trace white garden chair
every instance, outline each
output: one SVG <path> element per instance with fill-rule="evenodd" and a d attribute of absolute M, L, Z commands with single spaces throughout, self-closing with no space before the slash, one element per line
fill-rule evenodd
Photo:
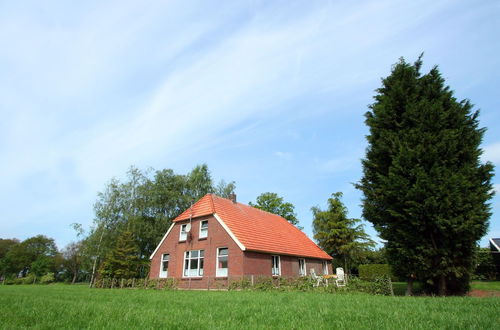
<path fill-rule="evenodd" d="M 337 287 L 345 286 L 346 285 L 345 278 L 345 274 L 343 268 L 339 267 L 340 268 L 336 268 L 336 280 L 335 280 Z"/>
<path fill-rule="evenodd" d="M 312 268 L 311 267 L 310 272 L 311 277 L 315 283 L 313 283 L 313 287 L 318 287 L 323 284 L 323 285 L 328 286 L 328 283 L 326 279 L 325 279 L 321 276 L 316 275 L 315 270 L 316 269 Z"/>

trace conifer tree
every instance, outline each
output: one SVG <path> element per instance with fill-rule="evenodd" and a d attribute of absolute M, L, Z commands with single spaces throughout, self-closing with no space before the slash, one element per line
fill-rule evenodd
<path fill-rule="evenodd" d="M 138 276 L 139 264 L 140 266 L 139 250 L 130 231 L 124 231 L 118 238 L 115 247 L 110 252 L 103 264 L 100 272 L 102 276 L 107 277 L 122 278 L 126 279 Z"/>
<path fill-rule="evenodd" d="M 333 257 L 335 262 L 339 265 L 343 265 L 346 271 L 349 271 L 349 265 L 356 257 L 375 245 L 374 243 L 364 231 L 363 226 L 360 219 L 350 218 L 347 217 L 347 209 L 341 200 L 342 192 L 336 192 L 328 200 L 328 206 L 327 210 L 322 210 L 318 207 L 312 207 L 313 217 L 313 228 L 314 238 L 320 247 Z"/>
<path fill-rule="evenodd" d="M 422 281 L 431 293 L 446 294 L 462 294 L 467 292 L 475 244 L 486 232 L 491 211 L 488 201 L 492 196 L 491 179 L 494 167 L 489 163 L 481 164 L 480 159 L 481 152 L 480 145 L 485 129 L 479 127 L 478 114 L 468 100 L 457 101 L 436 66 L 423 76 L 420 72 L 422 63 L 421 57 L 412 65 L 402 59 L 393 66 L 391 74 L 384 79 L 366 116 L 366 123 L 370 130 L 367 140 L 369 144 L 363 162 L 363 177 L 357 186 L 363 193 L 363 216 L 372 223 L 382 239 L 386 240 L 387 253 L 393 269 L 408 280 L 407 294 L 411 294 L 413 278 Z"/>

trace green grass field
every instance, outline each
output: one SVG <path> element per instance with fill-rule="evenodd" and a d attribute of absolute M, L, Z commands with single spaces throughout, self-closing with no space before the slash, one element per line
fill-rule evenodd
<path fill-rule="evenodd" d="M 450 329 L 462 328 L 491 329 L 499 327 L 500 298 L 481 298 L 459 297 L 440 298 L 434 297 L 392 297 L 357 294 L 334 294 L 311 292 L 302 292 L 168 291 L 117 289 L 90 289 L 81 285 L 58 285 L 0 286 L 0 327 L 5 330 L 31 327 L 40 329 L 69 328 L 155 329 L 160 328 L 190 329 L 203 328 L 274 328 L 291 329 L 335 328 L 366 329 L 381 328 L 390 329 L 401 328 Z"/>
<path fill-rule="evenodd" d="M 500 291 L 500 281 L 484 281 L 478 282 L 480 281 L 476 281 L 471 283 L 471 288 L 474 289 L 481 290 L 496 291 Z"/>

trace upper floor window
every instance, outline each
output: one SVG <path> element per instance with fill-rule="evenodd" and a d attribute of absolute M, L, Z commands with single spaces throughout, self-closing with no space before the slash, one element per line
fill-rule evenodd
<path fill-rule="evenodd" d="M 217 251 L 217 261 L 216 276 L 221 277 L 227 277 L 228 275 L 228 248 L 218 248 Z"/>
<path fill-rule="evenodd" d="M 164 278 L 168 277 L 168 270 L 169 258 L 169 254 L 163 254 L 162 256 L 160 268 L 160 272 L 159 276 L 160 278 Z"/>
<path fill-rule="evenodd" d="M 328 275 L 328 263 L 327 261 L 323 261 L 323 273 L 324 275 Z"/>
<path fill-rule="evenodd" d="M 202 220 L 200 223 L 199 239 L 200 238 L 207 238 L 208 234 L 208 220 Z"/>
<path fill-rule="evenodd" d="M 183 241 L 187 240 L 187 234 L 188 236 L 187 228 L 188 224 L 182 224 L 181 227 L 180 232 L 179 241 Z"/>
<path fill-rule="evenodd" d="M 272 258 L 272 275 L 274 276 L 278 276 L 281 274 L 280 263 L 280 256 L 273 255 Z"/>
<path fill-rule="evenodd" d="M 183 273 L 185 277 L 199 277 L 203 276 L 204 258 L 204 250 L 194 250 L 190 251 L 186 251 L 184 259 L 184 273 Z"/>
<path fill-rule="evenodd" d="M 298 259 L 299 263 L 299 275 L 301 276 L 305 276 L 307 275 L 306 268 L 306 263 L 304 258 L 300 258 Z"/>

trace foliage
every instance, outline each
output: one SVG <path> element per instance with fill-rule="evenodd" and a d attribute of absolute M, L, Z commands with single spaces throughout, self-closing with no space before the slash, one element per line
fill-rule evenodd
<path fill-rule="evenodd" d="M 54 273 L 48 273 L 44 275 L 40 278 L 40 283 L 42 284 L 46 284 L 53 283 L 55 280 Z"/>
<path fill-rule="evenodd" d="M 231 195 L 235 194 L 236 185 L 234 181 L 227 183 L 223 180 L 221 180 L 214 189 L 214 193 L 219 196 L 225 198 L 229 198 L 232 196 Z"/>
<path fill-rule="evenodd" d="M 457 101 L 436 67 L 427 74 L 420 74 L 422 62 L 420 57 L 414 64 L 407 63 L 402 59 L 393 67 L 390 75 L 382 80 L 382 87 L 377 90 L 374 103 L 366 114 L 366 123 L 370 130 L 367 140 L 369 144 L 363 164 L 363 177 L 357 186 L 363 193 L 363 217 L 372 223 L 382 239 L 387 241 L 386 247 L 389 260 L 396 274 L 409 280 L 416 278 L 426 284 L 430 293 L 449 294 L 463 294 L 467 289 L 468 280 L 473 268 L 473 253 L 476 242 L 486 233 L 490 211 L 488 201 L 493 195 L 491 181 L 493 167 L 490 163 L 480 164 L 481 149 L 479 148 L 485 129 L 479 128 L 478 111 L 472 111 L 472 106 L 468 100 Z"/>
<path fill-rule="evenodd" d="M 62 253 L 64 259 L 63 264 L 67 272 L 72 275 L 71 283 L 74 284 L 77 279 L 81 269 L 84 255 L 83 248 L 83 241 L 77 242 L 72 242 L 67 245 L 64 249 Z"/>
<path fill-rule="evenodd" d="M 4 258 L 8 251 L 14 246 L 19 244 L 21 242 L 17 239 L 4 239 L 0 238 L 0 259 Z"/>
<path fill-rule="evenodd" d="M 498 298 L 475 298 L 453 297 L 448 298 L 422 297 L 418 299 L 403 297 L 390 297 L 351 293 L 331 294 L 320 291 L 308 292 L 280 292 L 230 291 L 224 292 L 202 291 L 111 290 L 90 289 L 83 285 L 15 286 L 0 285 L 0 318 L 4 329 L 14 329 L 34 327 L 48 329 L 86 329 L 90 328 L 107 329 L 115 328 L 132 329 L 182 328 L 247 329 L 308 329 L 312 327 L 320 329 L 332 328 L 353 329 L 402 329 L 415 328 L 438 329 L 461 329 L 465 328 L 492 329 L 498 327 L 498 313 L 500 302 Z"/>
<path fill-rule="evenodd" d="M 139 251 L 131 231 L 124 231 L 118 238 L 115 247 L 110 252 L 103 264 L 100 272 L 101 276 L 115 278 L 123 278 L 127 279 L 137 277 L 139 273 L 139 266 L 141 261 L 139 257 Z"/>
<path fill-rule="evenodd" d="M 274 193 L 266 192 L 261 194 L 256 198 L 256 202 L 255 204 L 251 202 L 248 204 L 251 206 L 265 211 L 271 213 L 278 215 L 284 218 L 289 222 L 294 225 L 301 230 L 304 228 L 298 226 L 299 222 L 296 216 L 294 209 L 295 208 L 293 204 L 288 202 L 284 202 L 283 198 Z"/>
<path fill-rule="evenodd" d="M 338 192 L 333 194 L 328 200 L 328 206 L 327 210 L 322 210 L 318 207 L 312 207 L 313 217 L 313 228 L 314 238 L 322 249 L 339 261 L 344 263 L 343 267 L 348 271 L 350 266 L 365 253 L 375 244 L 364 231 L 363 225 L 358 224 L 361 220 L 347 217 L 347 209 L 341 201 L 342 193 Z"/>
<path fill-rule="evenodd" d="M 46 256 L 41 255 L 43 256 L 38 257 L 35 261 L 31 263 L 30 270 L 30 274 L 34 274 L 36 276 L 41 276 L 46 273 L 50 270 L 54 268 L 53 267 L 54 260 Z"/>
<path fill-rule="evenodd" d="M 365 280 L 374 280 L 375 278 L 384 277 L 392 277 L 390 265 L 386 264 L 365 264 L 359 266 L 359 278 Z"/>
<path fill-rule="evenodd" d="M 89 234 L 83 241 L 85 255 L 89 256 L 91 260 L 97 264 L 96 268 L 99 268 L 104 256 L 108 256 L 119 235 L 126 230 L 133 232 L 133 236 L 139 251 L 138 255 L 141 260 L 140 276 L 146 276 L 149 269 L 147 265 L 149 257 L 171 224 L 174 218 L 207 193 L 218 193 L 222 195 L 233 193 L 235 188 L 235 182 L 226 183 L 222 180 L 215 188 L 207 164 L 197 166 L 187 175 L 176 174 L 172 169 L 142 171 L 132 166 L 123 182 L 115 178 L 110 181 L 102 192 L 98 193 L 98 198 L 94 206 L 95 215 L 94 226 Z"/>
<path fill-rule="evenodd" d="M 474 280 L 491 280 L 500 279 L 500 274 L 497 273 L 497 268 L 494 261 L 493 256 L 489 248 L 481 248 L 477 245 L 475 252 L 474 259 L 474 263 L 475 267 L 473 277 Z"/>
<path fill-rule="evenodd" d="M 8 277 L 16 276 L 21 273 L 21 275 L 26 276 L 28 272 L 32 271 L 40 275 L 47 271 L 57 271 L 55 261 L 58 253 L 57 248 L 53 239 L 42 235 L 38 235 L 27 239 L 20 243 L 11 244 L 1 261 L 0 265 L 2 273 L 1 275 Z"/>

